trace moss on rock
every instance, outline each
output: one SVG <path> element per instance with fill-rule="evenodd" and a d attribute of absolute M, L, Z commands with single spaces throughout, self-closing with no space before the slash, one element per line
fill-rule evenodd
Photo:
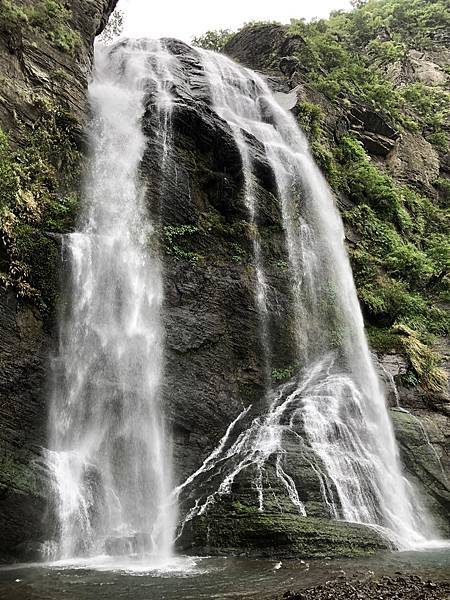
<path fill-rule="evenodd" d="M 236 554 L 250 556 L 303 557 L 352 556 L 360 556 L 374 553 L 387 547 L 387 543 L 374 531 L 363 526 L 325 519 L 301 516 L 288 513 L 262 513 L 245 509 L 224 514 L 213 512 L 205 516 L 197 517 L 192 524 L 192 550 L 215 554 Z"/>
<path fill-rule="evenodd" d="M 0 282 L 3 287 L 13 289 L 18 296 L 30 300 L 47 316 L 55 309 L 58 285 L 58 247 L 53 234 L 68 232 L 73 226 L 79 199 L 76 193 L 76 180 L 80 173 L 81 155 L 77 147 L 75 130 L 76 124 L 70 115 L 53 106 L 47 106 L 47 113 L 31 128 L 20 125 L 23 130 L 23 143 L 19 148 L 10 144 L 6 135 L 0 131 L 0 230 L 3 260 L 0 265 Z"/>

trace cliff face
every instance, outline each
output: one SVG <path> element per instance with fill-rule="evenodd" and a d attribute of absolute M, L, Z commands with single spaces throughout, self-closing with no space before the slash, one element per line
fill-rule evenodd
<path fill-rule="evenodd" d="M 156 112 L 150 105 L 143 121 L 149 144 L 143 165 L 150 210 L 155 213 L 162 197 L 162 233 L 166 292 L 164 310 L 166 338 L 165 402 L 175 435 L 175 470 L 179 483 L 199 467 L 244 407 L 254 406 L 232 434 L 230 443 L 244 430 L 261 407 L 264 384 L 264 366 L 254 294 L 256 279 L 252 256 L 251 231 L 245 206 L 240 158 L 228 126 L 211 112 L 209 95 L 196 54 L 187 46 L 169 39 L 168 47 L 180 60 L 174 83 L 173 143 L 163 173 L 160 169 L 162 148 L 158 146 Z M 330 522 L 319 479 L 311 466 L 311 456 L 293 440 L 286 447 L 290 469 L 299 490 L 299 499 L 305 506 L 309 518 L 299 518 L 277 476 L 275 462 L 267 465 L 265 486 L 272 491 L 273 499 L 265 504 L 265 516 L 258 514 L 254 472 L 250 471 L 237 477 L 230 496 L 215 505 L 208 516 L 200 517 L 187 524 L 180 542 L 184 548 L 210 552 L 243 552 L 260 555 L 357 553 L 376 549 L 384 544 L 363 529 Z M 449 496 L 445 475 L 446 416 L 441 414 L 446 398 L 440 393 L 434 395 L 420 388 L 401 388 L 401 403 L 427 416 L 422 425 L 415 417 L 397 410 L 392 379 L 410 368 L 406 359 L 397 354 L 380 354 L 380 374 L 389 392 L 394 421 L 408 472 L 416 482 L 441 529 L 445 531 Z M 275 195 L 274 181 L 256 140 L 250 140 L 259 210 L 258 222 L 268 278 L 270 338 L 277 341 L 273 356 L 273 383 L 289 379 L 295 363 L 292 330 L 292 309 L 280 211 Z M 218 472 L 199 479 L 181 498 L 182 515 L 198 500 L 213 491 L 222 474 Z M 270 69 L 273 88 L 289 92 L 290 80 Z M 272 41 L 259 32 L 248 45 L 253 48 L 262 43 L 273 58 Z M 245 52 L 239 48 L 239 36 L 234 42 L 234 59 L 246 61 Z"/>
<path fill-rule="evenodd" d="M 38 28 L 36 14 L 10 15 L 15 27 L 1 23 L 0 69 L 8 81 L 0 105 L 0 122 L 9 139 L 0 146 L 0 166 L 6 175 L 15 167 L 20 179 L 1 189 L 3 246 L 0 255 L 3 289 L 0 304 L 1 345 L 0 472 L 0 527 L 3 533 L 0 554 L 6 558 L 30 552 L 26 542 L 43 540 L 47 485 L 41 449 L 45 444 L 45 385 L 49 355 L 56 342 L 54 313 L 58 298 L 60 261 L 57 235 L 71 230 L 76 213 L 78 168 L 83 147 L 81 131 L 87 114 L 85 94 L 95 32 L 100 31 L 115 2 L 98 1 L 88 3 L 71 2 L 64 12 L 59 11 L 57 34 Z M 167 44 L 180 61 L 174 83 L 173 143 L 162 174 L 156 112 L 149 101 L 143 122 L 148 144 L 142 166 L 149 211 L 156 215 L 162 205 L 160 238 L 165 277 L 164 323 L 166 335 L 164 401 L 174 434 L 174 462 L 179 483 L 199 467 L 243 408 L 253 404 L 256 411 L 264 389 L 264 366 L 254 294 L 255 278 L 252 257 L 252 232 L 245 207 L 241 159 L 230 129 L 211 109 L 209 95 L 195 51 L 173 39 Z M 357 169 L 374 177 L 372 166 L 426 193 L 438 206 L 441 196 L 435 178 L 446 175 L 446 156 L 420 134 L 401 130 L 383 113 L 358 100 L 335 101 L 311 84 L 308 71 L 302 70 L 303 41 L 275 25 L 245 29 L 229 43 L 225 51 L 238 61 L 269 74 L 274 88 L 287 91 L 295 87 L 300 98 L 294 111 L 311 138 L 312 146 L 332 185 L 339 183 L 335 188 L 346 223 L 348 243 L 367 320 L 390 395 L 393 417 L 407 470 L 414 477 L 443 529 L 449 500 L 444 449 L 448 427 L 445 394 L 418 383 L 420 365 L 416 355 L 427 351 L 412 329 L 394 331 L 393 307 L 399 313 L 411 296 L 387 297 L 373 301 L 374 289 L 382 288 L 388 275 L 378 255 L 366 257 L 372 240 L 361 224 L 376 225 L 375 236 L 390 236 L 370 212 L 358 214 L 357 192 L 368 197 L 373 190 L 349 178 Z M 289 445 L 289 459 L 309 518 L 300 518 L 281 490 L 274 463 L 267 468 L 267 484 L 274 492 L 264 516 L 258 512 L 255 488 L 247 477 L 238 478 L 229 499 L 217 504 L 211 516 L 198 518 L 187 526 L 180 544 L 195 551 L 290 555 L 351 554 L 372 551 L 385 545 L 377 536 L 360 527 L 330 521 L 319 480 L 311 467 L 310 456 Z M 251 141 L 261 238 L 266 263 L 270 300 L 269 329 L 277 347 L 273 355 L 273 384 L 289 383 L 295 361 L 286 249 L 273 177 L 256 141 Z M 204 493 L 209 483 L 202 480 L 180 499 L 184 512 Z M 391 376 L 399 383 L 401 404 L 423 418 L 423 426 L 412 416 L 397 410 Z M 396 77 L 410 77 L 410 68 L 400 65 Z M 416 354 L 406 353 L 405 346 L 416 339 Z M 348 140 L 361 140 L 365 154 Z M 342 165 L 333 151 L 339 147 Z M 416 219 L 424 219 L 418 204 Z"/>
<path fill-rule="evenodd" d="M 376 52 L 359 47 L 357 40 L 345 40 L 345 31 L 352 27 L 338 13 L 334 21 L 288 27 L 274 24 L 263 24 L 245 27 L 227 42 L 224 52 L 245 65 L 268 74 L 295 90 L 297 101 L 293 111 L 310 140 L 313 153 L 335 191 L 346 229 L 346 240 L 371 343 L 379 361 L 380 375 L 386 386 L 394 425 L 403 461 L 410 476 L 428 497 L 429 506 L 444 532 L 450 497 L 448 483 L 449 463 L 446 449 L 450 435 L 448 378 L 448 322 L 446 317 L 438 324 L 433 322 L 433 314 L 443 316 L 448 308 L 448 261 L 434 267 L 435 277 L 422 271 L 411 277 L 421 253 L 427 254 L 429 240 L 448 236 L 448 151 L 449 109 L 448 76 L 449 54 L 438 28 L 416 36 L 414 26 L 407 30 L 414 39 L 397 30 L 391 20 L 391 28 L 375 40 L 381 44 L 402 44 L 400 55 L 377 61 Z M 433 127 L 415 102 L 426 97 L 440 97 L 442 102 Z M 324 39 L 342 53 L 339 85 L 334 79 L 336 65 L 327 63 L 326 47 L 320 45 Z M 392 212 L 396 202 L 396 189 L 402 196 L 402 206 L 418 224 L 415 233 Z M 388 90 L 387 98 L 373 98 L 369 85 L 365 91 L 356 82 L 361 73 L 370 85 L 374 79 Z M 417 252 L 408 264 L 389 265 L 402 246 Z M 425 323 L 407 300 L 424 298 L 430 318 Z M 393 101 L 394 86 L 402 96 L 404 113 L 414 124 L 402 120 Z M 351 139 L 359 145 L 357 155 L 349 159 L 344 148 Z M 425 356 L 428 367 L 420 368 L 412 346 Z M 383 294 L 384 286 L 396 286 L 401 293 L 389 293 L 387 303 Z M 404 3 L 386 0 L 386 19 L 390 5 L 404 8 Z M 359 75 L 345 61 L 351 57 L 360 68 Z M 425 208 L 427 226 L 421 227 L 421 202 Z M 434 368 L 442 384 L 431 384 Z M 364 31 L 364 13 L 360 11 L 359 27 Z M 367 13 L 377 4 L 369 1 Z M 441 248 L 448 257 L 448 244 Z M 395 236 L 394 244 L 387 241 L 391 235 Z M 357 51 L 364 57 L 360 60 L 354 55 Z M 443 144 L 436 143 L 442 135 Z"/>
<path fill-rule="evenodd" d="M 1 531 L 0 556 L 4 558 L 19 556 L 26 550 L 26 542 L 42 539 L 42 530 L 47 503 L 46 494 L 47 485 L 41 450 L 45 446 L 47 413 L 45 401 L 46 374 L 51 350 L 55 343 L 54 313 L 59 285 L 59 253 L 56 235 L 70 229 L 77 202 L 77 179 L 80 169 L 82 140 L 81 133 L 87 117 L 86 89 L 91 66 L 94 36 L 102 30 L 115 4 L 115 0 L 73 1 L 64 3 L 35 0 L 31 2 L 12 2 L 1 0 L 0 5 L 0 239 L 0 328 L 2 332 L 0 343 L 0 527 Z"/>

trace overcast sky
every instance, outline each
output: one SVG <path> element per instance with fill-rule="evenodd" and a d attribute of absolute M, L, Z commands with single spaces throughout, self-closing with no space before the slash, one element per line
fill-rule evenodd
<path fill-rule="evenodd" d="M 351 0 L 157 0 L 119 0 L 118 7 L 124 11 L 125 15 L 124 35 L 132 37 L 175 37 L 190 42 L 193 37 L 211 29 L 236 29 L 246 22 L 254 20 L 272 20 L 289 23 L 290 18 L 301 18 L 326 17 L 332 9 L 349 9 Z"/>

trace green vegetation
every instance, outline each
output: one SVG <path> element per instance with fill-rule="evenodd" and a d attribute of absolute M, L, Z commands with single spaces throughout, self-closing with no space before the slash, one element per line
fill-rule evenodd
<path fill-rule="evenodd" d="M 12 30 L 18 27 L 32 31 L 39 31 L 44 35 L 53 46 L 70 54 L 73 54 L 79 46 L 81 41 L 79 33 L 71 28 L 71 22 L 72 12 L 57 0 L 41 0 L 32 4 L 22 1 L 0 0 L 0 28 Z"/>
<path fill-rule="evenodd" d="M 200 36 L 193 38 L 192 43 L 193 45 L 209 50 L 220 52 L 234 35 L 234 32 L 227 29 L 223 29 L 215 31 L 208 31 L 204 34 Z"/>
<path fill-rule="evenodd" d="M 289 380 L 294 374 L 296 370 L 296 365 L 290 365 L 289 367 L 277 369 L 273 369 L 271 372 L 271 378 L 273 382 L 283 382 Z"/>
<path fill-rule="evenodd" d="M 217 52 L 221 52 L 229 41 L 234 37 L 237 32 L 232 31 L 228 29 L 222 29 L 218 30 L 208 30 L 205 34 L 193 38 L 191 43 L 195 46 L 200 47 L 207 50 L 211 50 Z M 260 22 L 253 21 L 245 23 L 243 27 L 250 27 L 254 25 L 269 24 L 274 24 L 279 25 L 279 22 L 270 21 Z"/>
<path fill-rule="evenodd" d="M 387 79 L 385 71 L 386 66 L 397 62 L 400 67 L 407 57 L 409 49 L 422 50 L 430 47 L 450 26 L 450 10 L 448 4 L 442 0 L 414 0 L 410 2 L 403 0 L 369 0 L 358 9 L 348 13 L 341 11 L 333 13 L 329 20 L 320 20 L 308 23 L 302 20 L 293 20 L 289 29 L 289 35 L 302 41 L 298 55 L 302 65 L 308 72 L 308 83 L 333 100 L 344 102 L 356 99 L 367 104 L 373 109 L 389 116 L 396 126 L 426 133 L 429 141 L 442 149 L 447 140 L 444 126 L 450 110 L 449 91 L 419 83 L 414 83 L 400 87 Z"/>
<path fill-rule="evenodd" d="M 203 261 L 203 256 L 195 252 L 189 250 L 182 247 L 183 242 L 185 242 L 188 237 L 198 232 L 198 227 L 191 225 L 184 225 L 174 226 L 170 225 L 163 228 L 163 232 L 164 248 L 166 253 L 173 256 L 178 259 L 186 259 L 193 263 L 197 263 Z"/>
<path fill-rule="evenodd" d="M 298 41 L 295 54 L 307 76 L 308 84 L 326 95 L 329 99 L 343 103 L 351 103 L 355 99 L 388 116 L 397 127 L 422 132 L 430 142 L 443 151 L 447 150 L 449 140 L 445 127 L 450 111 L 450 96 L 446 89 L 420 83 L 398 86 L 386 77 L 386 68 L 396 63 L 400 69 L 407 58 L 409 49 L 425 50 L 440 42 L 445 45 L 446 33 L 450 28 L 450 6 L 445 0 L 369 0 L 357 4 L 358 8 L 350 12 L 336 11 L 329 18 L 307 22 L 302 19 L 293 19 L 286 32 L 292 42 Z M 220 51 L 235 34 L 227 30 L 208 32 L 194 40 L 194 44 L 207 48 Z M 265 27 L 267 23 L 249 23 L 243 27 Z M 276 68 L 280 57 L 274 52 L 272 67 Z"/>
<path fill-rule="evenodd" d="M 360 144 L 354 138 L 344 137 L 337 149 L 336 167 L 339 173 L 339 188 L 357 205 L 343 214 L 344 221 L 357 235 L 357 240 L 349 248 L 357 288 L 367 321 L 372 325 L 368 336 L 376 350 L 402 350 L 409 358 L 415 377 L 431 392 L 444 390 L 445 378 L 438 368 L 439 358 L 430 347 L 434 335 L 446 335 L 449 330 L 449 315 L 439 304 L 448 300 L 450 288 L 450 246 L 448 234 L 448 215 L 445 210 L 411 188 L 400 184 L 374 166 Z"/>
<path fill-rule="evenodd" d="M 401 340 L 403 349 L 411 364 L 412 370 L 412 375 L 427 389 L 432 392 L 438 393 L 444 389 L 447 382 L 447 373 L 440 367 L 441 359 L 440 355 L 434 351 L 425 344 L 421 342 L 416 332 L 405 326 L 398 325 L 397 330 L 401 335 Z M 411 375 L 411 371 L 405 375 Z"/>
<path fill-rule="evenodd" d="M 360 141 L 351 134 L 344 135 L 338 143 L 329 140 L 324 130 L 321 108 L 304 101 L 298 105 L 298 120 L 310 140 L 313 153 L 335 191 L 351 200 L 355 207 L 342 214 L 346 226 L 358 235 L 348 247 L 358 293 L 368 325 L 369 338 L 373 347 L 380 351 L 397 351 L 405 353 L 410 360 L 411 370 L 404 382 L 419 382 L 432 392 L 443 391 L 446 380 L 438 366 L 440 358 L 432 349 L 433 336 L 448 334 L 450 321 L 448 312 L 439 306 L 450 299 L 450 252 L 448 206 L 449 183 L 445 178 L 434 182 L 442 200 L 436 202 L 411 187 L 400 183 L 373 163 Z M 419 348 L 422 359 L 418 358 Z"/>
<path fill-rule="evenodd" d="M 50 234 L 66 232 L 73 226 L 78 199 L 74 192 L 79 175 L 81 155 L 77 149 L 73 135 L 74 124 L 69 115 L 47 105 L 45 115 L 30 129 L 22 126 L 23 147 L 15 148 L 11 146 L 5 133 L 0 130 L 0 236 L 2 247 L 2 261 L 0 265 L 0 284 L 4 287 L 14 289 L 19 296 L 31 299 L 46 313 L 53 309 L 57 292 L 57 272 L 58 250 Z"/>
<path fill-rule="evenodd" d="M 299 103 L 297 119 L 310 140 L 313 154 L 336 192 L 349 198 L 356 207 L 343 213 L 345 225 L 357 234 L 349 249 L 358 292 L 369 327 L 369 338 L 375 349 L 401 351 L 408 356 L 411 367 L 403 382 L 420 383 L 433 393 L 445 388 L 445 375 L 439 367 L 440 357 L 432 349 L 433 336 L 448 334 L 450 317 L 441 305 L 450 298 L 450 255 L 448 205 L 450 181 L 442 178 L 435 182 L 439 198 L 431 198 L 396 180 L 373 163 L 355 134 L 343 135 L 337 144 L 326 133 L 321 109 L 310 102 Z M 405 59 L 410 48 L 422 50 L 431 47 L 450 26 L 450 12 L 448 4 L 440 1 L 370 0 L 351 13 L 334 13 L 329 20 L 310 23 L 294 21 L 288 33 L 305 41 L 298 58 L 307 68 L 308 85 L 324 93 L 333 103 L 350 108 L 353 102 L 363 103 L 384 116 L 400 130 L 404 128 L 420 133 L 441 152 L 448 149 L 449 94 L 446 88 L 414 83 L 394 87 L 385 74 L 386 65 Z"/>

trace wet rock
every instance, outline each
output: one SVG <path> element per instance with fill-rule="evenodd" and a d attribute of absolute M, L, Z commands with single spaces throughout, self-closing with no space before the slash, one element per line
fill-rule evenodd
<path fill-rule="evenodd" d="M 50 338 L 43 328 L 43 322 L 37 310 L 17 300 L 13 294 L 0 291 L 0 328 L 2 332 L 0 343 L 0 523 L 1 536 L 0 555 L 19 554 L 25 550 L 28 541 L 40 540 L 44 534 L 42 517 L 46 508 L 46 497 L 49 484 L 46 472 L 42 466 L 41 446 L 45 444 L 46 426 L 46 416 L 44 391 L 45 383 L 45 368 L 50 347 Z"/>
<path fill-rule="evenodd" d="M 383 383 L 387 396 L 388 404 L 392 407 L 398 406 L 400 402 L 398 387 L 399 377 L 407 372 L 408 364 L 404 356 L 393 353 L 391 354 L 383 354 L 378 356 L 373 353 L 373 359 L 377 369 L 378 375 Z"/>
<path fill-rule="evenodd" d="M 126 537 L 108 537 L 105 542 L 105 551 L 107 555 L 114 556 L 120 556 L 129 555 L 133 553 L 133 542 L 132 538 Z"/>
<path fill-rule="evenodd" d="M 319 557 L 358 556 L 370 554 L 388 547 L 386 542 L 375 531 L 360 525 L 310 517 L 303 517 L 293 513 L 267 512 L 261 513 L 256 509 L 252 510 L 248 509 L 238 512 L 221 511 L 220 506 L 213 508 L 207 515 L 197 517 L 187 524 L 180 543 L 184 551 L 212 555 L 230 554 L 257 557 L 289 558 L 294 557 Z"/>
<path fill-rule="evenodd" d="M 129 536 L 114 536 L 108 537 L 105 541 L 104 548 L 106 553 L 111 556 L 122 556 L 134 554 L 143 554 L 152 550 L 152 544 L 151 535 L 145 532 L 138 532 Z"/>
<path fill-rule="evenodd" d="M 421 492 L 421 498 L 433 517 L 436 524 L 444 536 L 449 535 L 448 515 L 450 510 L 450 495 L 449 484 L 447 475 L 449 467 L 448 460 L 448 421 L 444 415 L 424 413 L 417 411 L 413 414 L 406 412 L 392 409 L 390 413 L 399 445 L 401 456 L 409 478 L 413 481 Z"/>

